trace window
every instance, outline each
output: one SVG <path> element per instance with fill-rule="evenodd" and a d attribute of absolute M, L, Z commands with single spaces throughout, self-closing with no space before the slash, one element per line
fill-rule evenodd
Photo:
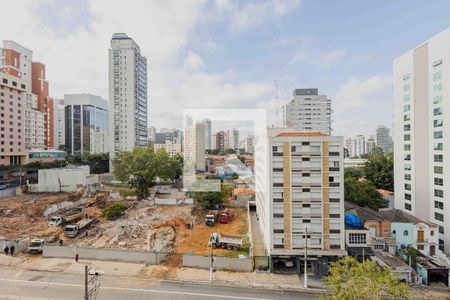
<path fill-rule="evenodd" d="M 441 234 L 444 234 L 444 227 L 443 226 L 439 226 L 438 232 Z"/>
<path fill-rule="evenodd" d="M 411 165 L 409 164 L 404 164 L 404 170 L 409 171 L 411 170 Z"/>
<path fill-rule="evenodd" d="M 405 102 L 410 101 L 410 94 L 405 94 L 403 97 L 403 99 Z"/>
<path fill-rule="evenodd" d="M 436 220 L 443 222 L 444 220 L 444 215 L 440 213 L 436 212 L 435 212 L 434 216 Z"/>
<path fill-rule="evenodd" d="M 310 192 L 310 189 L 308 188 L 304 188 L 303 187 L 302 192 L 307 193 L 305 192 Z"/>
<path fill-rule="evenodd" d="M 392 230 L 392 235 L 396 236 L 394 235 L 396 235 L 396 230 Z"/>
<path fill-rule="evenodd" d="M 411 194 L 405 193 L 404 196 L 406 200 L 411 200 Z"/>
<path fill-rule="evenodd" d="M 412 208 L 411 204 L 407 203 L 404 204 L 405 209 L 411 211 L 412 209 Z"/>
<path fill-rule="evenodd" d="M 439 186 L 443 186 L 443 178 L 434 178 L 434 184 Z"/>
<path fill-rule="evenodd" d="M 434 92 L 438 92 L 442 91 L 442 83 L 437 84 L 433 85 L 433 90 Z"/>
<path fill-rule="evenodd" d="M 411 139 L 411 138 L 410 134 L 405 134 L 404 137 L 404 141 L 410 141 Z"/>
<path fill-rule="evenodd" d="M 434 138 L 437 139 L 443 138 L 443 132 L 441 131 L 435 131 L 434 134 Z"/>
<path fill-rule="evenodd" d="M 366 244 L 366 233 L 349 233 L 349 244 Z"/>
<path fill-rule="evenodd" d="M 434 236 L 434 230 L 431 230 L 430 232 L 430 236 Z"/>
<path fill-rule="evenodd" d="M 434 173 L 437 174 L 443 174 L 443 167 L 441 166 L 434 166 Z"/>
<path fill-rule="evenodd" d="M 409 115 L 404 115 L 404 121 L 408 121 L 411 120 L 411 116 Z"/>
<path fill-rule="evenodd" d="M 433 111 L 433 115 L 435 116 L 442 115 L 442 108 L 440 107 L 436 108 L 434 108 Z"/>
<path fill-rule="evenodd" d="M 434 189 L 434 196 L 441 198 L 443 198 L 443 190 Z"/>
<path fill-rule="evenodd" d="M 410 84 L 405 84 L 403 87 L 403 91 L 406 92 L 410 90 Z"/>
<path fill-rule="evenodd" d="M 408 236 L 409 234 L 410 233 L 406 230 L 404 230 L 403 235 L 404 236 Z"/>
<path fill-rule="evenodd" d="M 332 218 L 340 218 L 340 214 L 330 214 L 329 217 Z"/>
<path fill-rule="evenodd" d="M 411 159 L 411 154 L 405 154 L 404 156 L 404 160 L 410 161 Z"/>
<path fill-rule="evenodd" d="M 442 77 L 442 71 L 440 71 L 433 74 L 433 81 L 436 81 L 441 79 Z"/>
<path fill-rule="evenodd" d="M 407 183 L 404 184 L 404 189 L 410 191 L 411 191 L 411 184 Z"/>
<path fill-rule="evenodd" d="M 404 174 L 404 179 L 407 180 L 411 180 L 411 174 Z"/>
<path fill-rule="evenodd" d="M 442 95 L 436 95 L 438 96 L 434 96 L 433 99 L 433 104 L 441 104 L 442 102 Z"/>
<path fill-rule="evenodd" d="M 284 214 L 273 214 L 273 217 L 276 218 L 284 218 Z"/>
<path fill-rule="evenodd" d="M 434 120 L 433 123 L 434 127 L 442 127 L 443 125 L 443 120 L 441 119 L 437 119 L 439 120 Z"/>
<path fill-rule="evenodd" d="M 410 131 L 411 127 L 411 125 L 409 124 L 405 124 L 404 127 L 404 131 Z"/>
<path fill-rule="evenodd" d="M 405 74 L 403 77 L 403 79 L 404 81 L 410 79 L 410 74 L 408 73 L 409 74 Z"/>
<path fill-rule="evenodd" d="M 411 149 L 411 145 L 409 144 L 405 144 L 404 147 L 405 152 L 406 151 L 410 151 Z"/>
<path fill-rule="evenodd" d="M 443 210 L 444 209 L 444 205 L 443 202 L 438 201 L 434 201 L 434 206 L 435 208 Z"/>
<path fill-rule="evenodd" d="M 406 104 L 408 105 L 404 105 L 404 106 L 403 109 L 404 107 L 404 112 L 407 112 L 411 110 L 411 108 L 410 104 Z"/>
<path fill-rule="evenodd" d="M 443 143 L 441 142 L 435 142 L 434 145 L 434 150 L 443 150 Z"/>
<path fill-rule="evenodd" d="M 434 61 L 432 65 L 434 67 L 436 67 L 442 64 L 442 59 L 440 59 L 435 61 Z"/>

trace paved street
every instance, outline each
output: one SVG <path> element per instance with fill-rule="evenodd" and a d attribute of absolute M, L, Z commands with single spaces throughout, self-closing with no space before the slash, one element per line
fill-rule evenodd
<path fill-rule="evenodd" d="M 122 277 L 113 277 L 105 275 L 102 279 L 102 284 L 98 299 L 116 300 L 123 299 L 131 300 L 136 299 L 181 299 L 185 300 L 204 299 L 241 299 L 245 300 L 262 299 L 316 299 L 315 294 L 294 292 L 278 292 L 255 289 L 247 289 L 198 284 L 186 284 L 175 282 L 148 280 L 142 278 Z M 82 275 L 71 274 L 56 272 L 26 271 L 4 267 L 0 267 L 0 299 L 20 299 L 24 300 L 57 299 L 82 299 L 84 288 Z"/>

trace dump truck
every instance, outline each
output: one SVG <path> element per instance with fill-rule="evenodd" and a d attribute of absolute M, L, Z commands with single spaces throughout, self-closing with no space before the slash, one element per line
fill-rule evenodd
<path fill-rule="evenodd" d="M 221 212 L 218 219 L 220 223 L 228 223 L 233 219 L 234 215 L 234 210 L 232 209 L 227 208 Z"/>
<path fill-rule="evenodd" d="M 49 218 L 48 225 L 52 227 L 62 226 L 65 224 L 69 224 L 77 221 L 83 218 L 83 213 L 81 212 L 77 212 L 79 213 L 75 213 L 67 215 L 55 215 Z"/>
<path fill-rule="evenodd" d="M 30 253 L 42 253 L 43 251 L 43 247 L 45 243 L 45 241 L 44 239 L 40 239 L 37 238 L 33 239 L 29 242 L 27 250 Z"/>
<path fill-rule="evenodd" d="M 67 237 L 75 237 L 81 232 L 85 229 L 89 227 L 95 220 L 90 218 L 84 218 L 76 223 L 76 224 L 67 225 L 64 229 L 64 235 Z"/>
<path fill-rule="evenodd" d="M 214 210 L 210 210 L 205 216 L 205 224 L 208 226 L 214 226 L 214 224 L 218 221 L 219 211 Z"/>
<path fill-rule="evenodd" d="M 216 248 L 220 247 L 225 249 L 234 250 L 236 251 L 240 249 L 242 245 L 243 241 L 242 237 L 227 235 L 222 234 L 219 232 L 213 232 L 215 233 L 211 233 L 210 238 L 208 244 L 209 247 Z"/>

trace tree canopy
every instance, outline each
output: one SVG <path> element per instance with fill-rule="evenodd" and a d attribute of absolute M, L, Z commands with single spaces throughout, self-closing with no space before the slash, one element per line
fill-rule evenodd
<path fill-rule="evenodd" d="M 324 283 L 326 287 L 330 289 L 333 294 L 324 298 L 329 299 L 348 299 L 353 300 L 376 299 L 383 299 L 387 298 L 394 299 L 409 299 L 409 289 L 407 284 L 401 282 L 399 278 L 392 272 L 391 268 L 386 268 L 382 269 L 375 261 L 366 260 L 361 263 L 357 262 L 354 258 L 346 257 L 330 265 L 330 275 L 324 278 Z"/>
<path fill-rule="evenodd" d="M 224 203 L 231 195 L 232 190 L 232 186 L 225 184 L 221 184 L 221 191 L 198 192 L 194 192 L 192 193 L 192 197 L 201 207 L 205 209 L 209 209 L 216 205 L 220 205 Z"/>
<path fill-rule="evenodd" d="M 77 153 L 77 154 L 67 157 L 67 162 L 74 165 L 89 165 L 91 174 L 96 174 L 109 173 L 109 153 L 99 153 L 91 154 L 87 153 L 82 155 Z"/>
<path fill-rule="evenodd" d="M 117 179 L 124 182 L 127 182 L 130 187 L 135 190 L 138 198 L 141 199 L 145 198 L 149 196 L 149 189 L 156 184 L 157 177 L 164 179 L 175 179 L 180 171 L 174 167 L 181 167 L 178 158 L 170 158 L 166 151 L 163 149 L 156 151 L 150 148 L 136 148 L 131 152 L 122 152 L 113 160 L 114 172 Z"/>
<path fill-rule="evenodd" d="M 345 177 L 345 183 L 344 188 L 345 200 L 364 207 L 369 207 L 375 210 L 389 206 L 388 205 L 388 201 L 382 198 L 381 194 L 376 191 L 375 187 L 369 182 L 365 180 L 359 180 L 353 177 Z"/>
<path fill-rule="evenodd" d="M 363 170 L 366 178 L 369 181 L 378 189 L 383 189 L 391 191 L 394 191 L 394 162 L 393 153 L 389 153 L 385 154 L 380 150 L 374 149 L 368 158 L 368 160 L 364 166 Z"/>

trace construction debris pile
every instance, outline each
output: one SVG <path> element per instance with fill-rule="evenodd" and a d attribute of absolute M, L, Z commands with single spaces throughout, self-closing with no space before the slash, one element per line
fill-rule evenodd
<path fill-rule="evenodd" d="M 81 192 L 73 193 L 35 194 L 26 194 L 18 196 L 2 198 L 0 202 L 0 236 L 10 239 L 14 239 L 40 237 L 51 237 L 59 235 L 62 229 L 60 228 L 48 228 L 48 219 L 44 216 L 44 212 L 52 205 L 63 202 L 70 202 L 78 200 L 83 196 Z"/>
<path fill-rule="evenodd" d="M 185 230 L 187 230 L 187 224 L 193 222 L 191 212 L 193 206 L 154 206 L 131 209 L 119 219 L 115 221 L 110 221 L 102 220 L 99 225 L 89 231 L 86 236 L 80 238 L 76 241 L 77 245 L 93 247 L 131 249 L 150 251 L 169 252 L 173 250 L 177 237 Z"/>

